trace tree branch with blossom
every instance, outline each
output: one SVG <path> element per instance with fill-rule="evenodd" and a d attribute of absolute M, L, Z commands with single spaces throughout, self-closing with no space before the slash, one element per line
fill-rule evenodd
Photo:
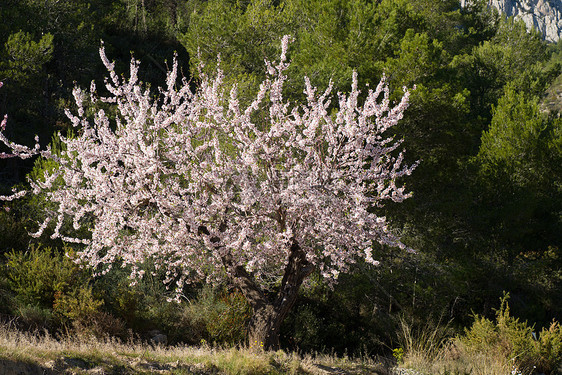
<path fill-rule="evenodd" d="M 133 278 L 143 277 L 139 265 L 143 260 L 153 259 L 157 267 L 167 270 L 167 282 L 176 282 L 178 293 L 185 283 L 199 281 L 215 282 L 226 279 L 238 286 L 254 309 L 248 340 L 273 348 L 278 345 L 280 323 L 294 304 L 300 285 L 315 270 L 330 284 L 359 259 L 377 265 L 371 253 L 375 243 L 407 249 L 392 232 L 384 218 L 373 211 L 389 200 L 399 203 L 410 196 L 398 182 L 413 171 L 416 165 L 405 165 L 401 142 L 383 134 L 400 120 L 407 107 L 409 94 L 407 89 L 397 106 L 391 106 L 388 86 L 383 76 L 375 90 L 369 89 L 361 106 L 356 72 L 349 94 L 337 93 L 337 105 L 332 106 L 331 85 L 321 93 L 306 79 L 306 101 L 301 106 L 286 102 L 283 97 L 289 39 L 286 35 L 282 41 L 282 52 L 278 63 L 266 62 L 267 76 L 250 106 L 241 107 L 236 86 L 226 89 L 221 69 L 212 78 L 202 73 L 199 88 L 193 92 L 184 78 L 178 86 L 177 60 L 167 74 L 166 87 L 160 88 L 157 97 L 137 78 L 139 61 L 131 60 L 129 79 L 119 77 L 101 47 L 100 56 L 109 73 L 104 85 L 109 96 L 100 97 L 93 83 L 88 97 L 93 104 L 99 101 L 114 104 L 118 115 L 113 119 L 100 108 L 90 118 L 84 109 L 87 93 L 76 87 L 73 92 L 78 112 L 65 112 L 78 132 L 75 137 L 60 137 L 66 148 L 58 158 L 50 152 L 11 143 L 0 133 L 0 140 L 19 157 L 39 154 L 46 158 L 56 158 L 60 166 L 54 171 L 46 171 L 43 182 L 30 181 L 33 193 L 43 193 L 58 209 L 47 216 L 36 234 L 40 236 L 50 219 L 56 225 L 51 237 L 84 244 L 78 255 L 81 261 L 103 272 L 116 261 L 131 266 Z M 86 238 L 60 232 L 64 219 L 71 219 L 75 230 L 87 227 L 89 234 Z M 264 292 L 276 281 L 277 293 L 274 298 Z M 64 181 L 54 186 L 54 180 Z"/>

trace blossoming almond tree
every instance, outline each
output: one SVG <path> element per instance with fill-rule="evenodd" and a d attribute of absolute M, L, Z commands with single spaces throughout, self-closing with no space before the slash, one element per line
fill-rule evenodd
<path fill-rule="evenodd" d="M 374 91 L 369 89 L 363 105 L 358 104 L 359 92 L 355 73 L 350 94 L 338 94 L 339 104 L 334 111 L 330 105 L 331 86 L 320 94 L 306 78 L 306 105 L 296 106 L 283 100 L 282 91 L 288 64 L 286 60 L 288 37 L 283 37 L 280 63 L 266 62 L 268 76 L 251 104 L 244 109 L 238 101 L 236 87 L 226 91 L 221 70 L 214 77 L 202 76 L 199 88 L 193 92 L 185 80 L 177 87 L 177 61 L 168 73 L 166 88 L 160 88 L 157 97 L 137 79 L 139 62 L 132 60 L 129 79 L 120 78 L 101 47 L 100 55 L 111 76 L 105 81 L 109 96 L 100 97 L 92 83 L 89 97 L 77 87 L 74 91 L 78 113 L 66 112 L 77 132 L 77 137 L 61 137 L 66 150 L 60 155 L 11 143 L 0 131 L 0 139 L 20 158 L 38 154 L 58 162 L 58 169 L 45 172 L 44 181 L 30 181 L 32 193 L 45 195 L 58 208 L 46 216 L 35 236 L 40 236 L 51 219 L 55 222 L 52 237 L 83 244 L 78 258 L 95 269 L 105 269 L 116 261 L 131 266 L 133 278 L 142 277 L 141 261 L 150 259 L 166 271 L 168 283 L 175 282 L 179 291 L 186 282 L 228 280 L 239 288 L 253 309 L 249 330 L 249 343 L 267 348 L 278 347 L 280 325 L 295 302 L 298 291 L 304 280 L 315 270 L 330 283 L 360 258 L 377 265 L 371 253 L 374 243 L 406 248 L 389 230 L 384 217 L 377 216 L 372 210 L 388 200 L 400 202 L 409 196 L 396 180 L 411 173 L 416 165 L 404 166 L 399 142 L 382 134 L 401 119 L 408 102 L 408 91 L 397 106 L 390 106 L 388 87 L 383 78 Z M 102 108 L 89 117 L 83 105 L 88 98 L 93 106 L 98 101 L 115 104 L 118 114 L 112 121 Z M 74 229 L 86 228 L 91 235 L 77 239 L 62 230 L 64 222 L 71 222 Z M 26 191 L 18 191 L 3 200 L 20 197 Z"/>

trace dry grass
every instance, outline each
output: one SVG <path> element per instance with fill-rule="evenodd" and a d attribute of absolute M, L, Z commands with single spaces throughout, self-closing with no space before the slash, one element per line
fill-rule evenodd
<path fill-rule="evenodd" d="M 461 343 L 451 341 L 438 350 L 432 360 L 428 360 L 427 356 L 421 352 L 411 352 L 404 356 L 402 367 L 415 369 L 423 374 L 464 375 L 522 375 L 514 365 L 513 361 L 506 360 L 502 357 L 491 353 L 479 353 L 470 351 L 463 347 Z"/>
<path fill-rule="evenodd" d="M 17 331 L 6 325 L 0 325 L 0 374 L 3 367 L 12 366 L 17 371 L 22 371 L 21 366 L 35 366 L 24 369 L 26 373 L 106 374 L 110 373 L 129 374 L 151 374 L 155 373 L 172 374 L 301 374 L 378 374 L 385 375 L 390 373 L 389 367 L 374 359 L 368 358 L 351 359 L 325 355 L 301 355 L 281 351 L 273 352 L 258 352 L 245 348 L 212 348 L 205 345 L 200 347 L 172 346 L 168 347 L 152 346 L 137 342 L 124 343 L 114 340 L 101 340 L 86 338 L 67 337 L 56 339 L 46 333 L 29 334 Z"/>
<path fill-rule="evenodd" d="M 441 349 L 451 337 L 452 332 L 449 325 L 450 322 L 443 324 L 442 316 L 435 321 L 429 316 L 424 322 L 416 324 L 407 321 L 405 317 L 401 317 L 399 321 L 399 342 L 402 349 L 411 357 L 419 357 L 428 362 L 434 361 L 440 354 Z"/>

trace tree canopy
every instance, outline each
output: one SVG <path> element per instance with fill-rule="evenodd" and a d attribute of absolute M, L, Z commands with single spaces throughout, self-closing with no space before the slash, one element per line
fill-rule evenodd
<path fill-rule="evenodd" d="M 59 136 L 64 147 L 59 155 L 12 143 L 0 132 L 0 140 L 22 159 L 37 153 L 58 163 L 57 168 L 46 170 L 40 181 L 30 181 L 34 194 L 44 193 L 56 208 L 43 222 L 35 236 L 40 236 L 52 218 L 57 222 L 51 237 L 86 245 L 77 254 L 82 261 L 103 273 L 114 263 L 120 261 L 132 267 L 132 278 L 143 277 L 138 265 L 147 259 L 153 259 L 157 267 L 167 269 L 168 281 L 176 281 L 179 295 L 185 282 L 227 278 L 238 286 L 254 309 L 254 318 L 251 322 L 250 342 L 260 342 L 267 348 L 278 346 L 279 327 L 294 302 L 303 280 L 316 270 L 331 283 L 360 257 L 369 263 L 377 264 L 372 255 L 373 242 L 406 248 L 387 226 L 385 218 L 371 211 L 388 200 L 400 202 L 409 196 L 398 182 L 413 171 L 415 165 L 403 166 L 403 152 L 396 152 L 402 142 L 382 135 L 402 118 L 408 102 L 407 91 L 397 106 L 391 108 L 388 87 L 383 79 L 374 90 L 368 90 L 364 104 L 359 104 L 357 73 L 353 75 L 351 92 L 338 95 L 338 111 L 330 113 L 331 85 L 319 94 L 306 77 L 306 105 L 298 106 L 283 100 L 283 86 L 289 64 L 286 60 L 289 37 L 284 36 L 280 61 L 274 65 L 266 60 L 267 77 L 250 106 L 240 106 L 236 86 L 232 87 L 227 98 L 220 69 L 212 79 L 203 73 L 198 89 L 193 93 L 185 78 L 177 88 L 177 64 L 176 60 L 157 98 L 139 81 L 137 60 L 131 62 L 129 79 L 120 79 L 102 47 L 100 54 L 111 78 L 105 82 L 109 96 L 97 97 L 95 85 L 90 88 L 90 105 L 102 102 L 116 105 L 118 113 L 113 122 L 103 108 L 90 115 L 85 107 L 88 96 L 77 87 L 74 91 L 78 114 L 66 113 L 78 132 L 76 137 Z M 72 220 L 73 231 L 84 228 L 91 232 L 86 238 L 72 237 L 62 231 L 65 220 Z M 264 291 L 282 278 L 277 298 L 270 301 Z M 21 197 L 24 191 L 0 199 L 9 200 Z"/>

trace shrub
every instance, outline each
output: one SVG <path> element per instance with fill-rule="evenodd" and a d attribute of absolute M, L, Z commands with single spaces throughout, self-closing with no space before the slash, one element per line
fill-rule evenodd
<path fill-rule="evenodd" d="M 548 373 L 557 369 L 562 363 L 562 332 L 560 324 L 554 320 L 549 327 L 541 330 L 538 343 L 538 354 L 537 369 L 541 372 Z"/>
<path fill-rule="evenodd" d="M 91 315 L 74 320 L 70 324 L 70 333 L 73 337 L 105 339 L 115 337 L 123 339 L 128 339 L 132 338 L 131 332 L 126 330 L 124 322 L 120 319 L 104 311 L 94 311 Z"/>
<path fill-rule="evenodd" d="M 218 303 L 219 308 L 215 310 L 214 319 L 210 320 L 207 326 L 210 337 L 214 340 L 232 345 L 242 342 L 245 338 L 246 334 L 246 327 L 251 315 L 251 308 L 243 295 L 236 290 L 231 292 L 224 292 L 220 297 Z"/>
<path fill-rule="evenodd" d="M 94 315 L 104 303 L 101 300 L 94 298 L 91 287 L 83 286 L 73 290 L 69 293 L 56 292 L 53 307 L 53 313 L 61 317 L 62 320 L 70 321 L 85 320 Z"/>
<path fill-rule="evenodd" d="M 447 341 L 439 339 L 439 350 L 432 350 L 436 337 L 446 338 L 431 332 L 443 331 L 443 327 L 437 326 L 435 330 L 425 329 L 420 332 L 429 332 L 430 334 L 414 335 L 412 330 L 405 330 L 403 325 L 404 337 L 414 337 L 416 340 L 407 340 L 403 342 L 404 352 L 402 359 L 402 366 L 413 368 L 424 373 L 437 374 L 486 374 L 493 375 L 542 373 L 543 374 L 560 374 L 562 359 L 562 331 L 559 324 L 553 321 L 548 328 L 543 328 L 538 335 L 534 332 L 534 328 L 527 323 L 511 315 L 508 303 L 509 295 L 505 294 L 493 320 L 477 315 L 473 315 L 474 320 L 471 326 L 465 330 L 464 335 L 459 335 Z M 410 345 L 418 342 L 422 344 Z"/>
<path fill-rule="evenodd" d="M 4 263 L 0 263 L 0 314 L 8 314 L 12 312 L 14 300 L 13 302 L 13 293 L 10 289 L 9 284 L 7 277 L 7 267 Z"/>
<path fill-rule="evenodd" d="M 20 320 L 20 323 L 23 323 L 22 326 L 30 330 L 39 330 L 48 329 L 52 327 L 53 323 L 53 315 L 51 309 L 40 306 L 36 304 L 20 304 L 16 309 L 15 313 Z"/>
<path fill-rule="evenodd" d="M 130 268 L 117 266 L 113 267 L 109 272 L 95 280 L 93 284 L 93 293 L 102 297 L 104 304 L 104 310 L 128 328 L 133 330 L 141 336 L 151 330 L 157 330 L 165 332 L 169 338 L 169 342 L 185 341 L 185 331 L 181 326 L 185 321 L 182 317 L 182 305 L 166 301 L 170 293 L 162 282 L 166 277 L 165 273 L 160 274 L 154 270 L 153 265 L 145 263 L 140 266 L 146 272 L 144 277 L 131 286 Z M 199 341 L 191 341 L 188 343 L 195 343 Z"/>
<path fill-rule="evenodd" d="M 44 307 L 52 307 L 56 293 L 67 293 L 76 285 L 82 284 L 87 277 L 72 260 L 63 254 L 72 249 L 64 247 L 61 254 L 49 247 L 36 246 L 32 245 L 29 250 L 24 252 L 12 250 L 7 256 L 7 277 L 9 286 L 17 295 L 17 299 L 23 304 L 38 304 Z"/>
<path fill-rule="evenodd" d="M 465 349 L 470 351 L 503 358 L 507 362 L 511 361 L 518 370 L 527 372 L 536 371 L 543 373 L 552 373 L 562 362 L 562 332 L 557 322 L 552 322 L 549 328 L 543 328 L 538 336 L 533 332 L 534 327 L 528 325 L 527 321 L 522 321 L 510 315 L 510 311 L 508 303 L 509 294 L 505 294 L 501 301 L 500 309 L 496 311 L 496 317 L 495 322 L 475 314 L 474 324 L 465 331 L 465 335 L 457 338 Z"/>
<path fill-rule="evenodd" d="M 244 341 L 247 333 L 247 323 L 251 314 L 251 308 L 242 295 L 237 291 L 221 291 L 217 292 L 210 288 L 204 287 L 201 291 L 197 300 L 188 305 L 185 313 L 187 318 L 190 322 L 192 327 L 204 327 L 203 332 L 199 332 L 205 341 L 218 344 L 234 345 Z"/>
<path fill-rule="evenodd" d="M 32 246 L 25 252 L 12 251 L 7 254 L 6 275 L 6 283 L 15 295 L 14 299 L 17 306 L 13 308 L 13 313 L 19 317 L 30 327 L 41 328 L 64 327 L 71 330 L 71 334 L 92 335 L 98 337 L 120 335 L 125 331 L 123 322 L 100 310 L 104 302 L 96 296 L 89 284 L 91 280 L 89 272 L 80 269 L 65 253 L 72 252 L 72 248 L 64 247 L 59 251 L 50 247 Z"/>

